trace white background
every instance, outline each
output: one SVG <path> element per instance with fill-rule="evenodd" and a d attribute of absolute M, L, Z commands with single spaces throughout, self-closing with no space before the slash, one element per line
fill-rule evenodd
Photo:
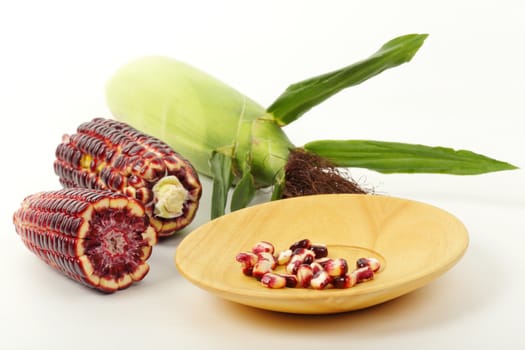
<path fill-rule="evenodd" d="M 191 63 L 223 80 L 264 105 L 268 105 L 291 83 L 347 65 L 372 53 L 386 41 L 398 35 L 415 32 L 431 34 L 413 61 L 343 92 L 313 110 L 285 129 L 297 146 L 314 139 L 347 138 L 409 142 L 469 149 L 525 168 L 523 83 L 525 79 L 525 7 L 522 1 L 266 1 L 258 3 L 243 1 L 121 1 L 88 2 L 26 1 L 0 3 L 0 111 L 2 120 L 1 227 L 0 349 L 78 349 L 107 348 L 136 349 L 330 348 L 393 349 L 403 348 L 524 349 L 525 273 L 525 175 L 521 170 L 466 177 L 439 175 L 382 175 L 368 171 L 352 170 L 353 175 L 382 193 L 424 201 L 450 211 L 464 222 L 472 239 L 466 255 L 453 269 L 427 286 L 389 303 L 358 312 L 320 317 L 295 316 L 255 310 L 218 299 L 187 282 L 176 270 L 172 259 L 182 235 L 159 244 L 150 260 L 151 272 L 140 285 L 112 295 L 100 295 L 57 274 L 31 254 L 18 239 L 12 224 L 12 214 L 26 194 L 60 187 L 52 169 L 55 148 L 64 133 L 72 133 L 78 124 L 97 116 L 110 116 L 104 101 L 104 83 L 121 64 L 145 54 L 163 54 Z M 209 181 L 204 179 L 205 193 L 197 219 L 183 234 L 209 220 Z"/>

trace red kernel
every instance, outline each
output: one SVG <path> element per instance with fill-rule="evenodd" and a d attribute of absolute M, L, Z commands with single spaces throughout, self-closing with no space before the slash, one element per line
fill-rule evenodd
<path fill-rule="evenodd" d="M 271 269 L 272 263 L 269 261 L 265 260 L 261 260 L 256 263 L 253 268 L 252 275 L 258 280 L 259 280 L 267 273 L 272 271 L 272 267 Z"/>
<path fill-rule="evenodd" d="M 297 269 L 302 265 L 302 261 L 298 259 L 294 260 L 292 258 L 292 261 L 287 264 L 286 269 L 287 273 L 290 274 L 295 274 L 297 273 Z"/>
<path fill-rule="evenodd" d="M 356 268 L 360 268 L 368 266 L 372 269 L 373 272 L 377 272 L 381 267 L 380 261 L 374 258 L 359 258 L 356 262 Z"/>
<path fill-rule="evenodd" d="M 278 289 L 286 287 L 286 278 L 283 276 L 274 273 L 268 272 L 262 276 L 261 280 L 260 280 L 263 285 L 269 288 L 276 289 Z"/>
<path fill-rule="evenodd" d="M 330 283 L 331 282 L 331 278 L 326 271 L 320 271 L 314 275 L 310 282 L 310 286 L 314 289 L 321 290 L 326 288 Z"/>
<path fill-rule="evenodd" d="M 271 268 L 274 269 L 277 265 L 277 261 L 276 259 L 271 253 L 267 252 L 261 252 L 257 254 L 257 261 L 267 261 L 271 263 Z"/>
<path fill-rule="evenodd" d="M 284 277 L 286 281 L 286 287 L 290 288 L 294 288 L 297 286 L 298 282 L 298 280 L 296 276 L 292 274 L 277 274 L 280 276 Z"/>
<path fill-rule="evenodd" d="M 291 261 L 292 255 L 293 252 L 289 249 L 280 252 L 277 257 L 277 261 L 278 265 L 285 265 Z"/>
<path fill-rule="evenodd" d="M 238 254 L 237 253 L 236 260 L 237 262 L 241 263 L 242 267 L 250 267 L 254 265 L 258 261 L 258 257 L 254 253 L 248 252 L 242 252 Z"/>
<path fill-rule="evenodd" d="M 260 241 L 259 243 L 258 241 L 252 249 L 252 252 L 256 254 L 260 253 L 265 252 L 272 254 L 273 254 L 275 250 L 273 244 L 269 243 L 271 242 L 264 241 Z"/>
<path fill-rule="evenodd" d="M 304 248 L 298 248 L 293 251 L 292 260 L 296 259 L 300 259 L 302 263 L 309 264 L 313 262 L 315 258 L 315 253 L 312 251 L 308 249 Z"/>
<path fill-rule="evenodd" d="M 311 267 L 314 274 L 322 270 L 324 270 L 323 266 L 317 262 L 314 261 L 314 262 L 310 264 L 310 268 Z"/>
<path fill-rule="evenodd" d="M 374 273 L 371 268 L 372 267 L 366 266 L 361 268 L 360 268 L 353 271 L 352 273 L 355 277 L 356 281 L 356 283 L 360 283 L 368 281 L 373 279 L 374 277 Z"/>
<path fill-rule="evenodd" d="M 304 288 L 308 288 L 314 275 L 314 273 L 310 265 L 306 265 L 304 264 L 299 266 L 296 273 L 297 277 L 297 281 L 299 286 Z"/>
<path fill-rule="evenodd" d="M 326 262 L 328 263 L 325 264 L 321 266 L 323 266 L 325 271 L 332 277 L 337 277 L 345 275 L 348 271 L 348 265 L 346 260 L 342 258 L 337 258 L 339 259 L 334 259 Z"/>
<path fill-rule="evenodd" d="M 335 288 L 342 289 L 346 289 L 352 287 L 356 284 L 356 276 L 352 274 L 346 274 L 346 275 L 338 277 L 332 279 L 332 284 Z"/>

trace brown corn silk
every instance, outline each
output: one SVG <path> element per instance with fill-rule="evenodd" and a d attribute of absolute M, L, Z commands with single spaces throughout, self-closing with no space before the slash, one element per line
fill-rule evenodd
<path fill-rule="evenodd" d="M 281 198 L 287 198 L 310 195 L 323 194 L 335 194 L 339 193 L 362 194 L 368 193 L 365 189 L 361 188 L 357 183 L 350 178 L 343 175 L 330 161 L 315 154 L 301 149 L 295 149 L 290 152 L 288 160 L 285 166 L 285 181 Z"/>
<path fill-rule="evenodd" d="M 142 280 L 150 269 L 146 261 L 151 254 L 152 247 L 157 241 L 157 234 L 151 225 L 142 204 L 137 200 L 124 195 L 106 190 L 98 190 L 75 188 L 34 194 L 25 198 L 13 217 L 15 228 L 26 247 L 47 264 L 64 275 L 80 283 L 104 292 L 111 292 L 129 287 L 132 283 Z"/>
<path fill-rule="evenodd" d="M 64 188 L 77 187 L 115 191 L 137 199 L 144 204 L 151 223 L 155 228 L 160 236 L 168 236 L 188 225 L 193 219 L 197 210 L 201 193 L 201 185 L 197 173 L 189 162 L 165 143 L 158 139 L 143 133 L 122 122 L 101 118 L 96 118 L 79 126 L 75 134 L 64 136 L 63 142 L 57 146 L 54 170 Z M 180 213 L 173 217 L 162 217 L 154 212 L 154 208 L 157 202 L 152 188 L 164 177 L 175 176 L 187 192 Z"/>

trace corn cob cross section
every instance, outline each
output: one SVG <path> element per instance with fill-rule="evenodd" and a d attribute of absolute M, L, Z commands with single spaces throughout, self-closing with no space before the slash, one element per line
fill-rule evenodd
<path fill-rule="evenodd" d="M 129 287 L 132 283 L 142 280 L 149 270 L 149 265 L 145 262 L 151 255 L 152 247 L 157 241 L 157 234 L 150 224 L 143 205 L 138 201 L 121 194 L 105 190 L 94 190 L 78 188 L 33 194 L 25 198 L 13 217 L 15 228 L 25 245 L 44 262 L 68 277 L 87 286 L 106 292 L 111 292 Z"/>
<path fill-rule="evenodd" d="M 145 134 L 122 122 L 101 118 L 96 118 L 79 126 L 75 134 L 64 136 L 62 143 L 57 146 L 54 169 L 63 187 L 68 188 L 77 187 L 115 191 L 139 200 L 144 204 L 151 223 L 160 236 L 168 236 L 188 225 L 192 221 L 197 210 L 201 193 L 201 186 L 197 173 L 189 162 L 163 142 L 158 139 Z"/>

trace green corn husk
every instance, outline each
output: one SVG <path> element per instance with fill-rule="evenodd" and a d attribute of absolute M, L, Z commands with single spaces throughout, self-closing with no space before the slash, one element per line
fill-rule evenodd
<path fill-rule="evenodd" d="M 275 185 L 273 199 L 278 199 L 281 188 L 285 180 L 283 171 L 290 151 L 296 147 L 288 138 L 281 127 L 294 121 L 310 109 L 345 88 L 358 84 L 388 69 L 410 61 L 426 39 L 427 34 L 408 34 L 389 41 L 368 58 L 336 71 L 314 77 L 292 85 L 271 105 L 266 109 L 251 99 L 215 78 L 187 64 L 167 57 L 151 56 L 138 59 L 121 67 L 108 82 L 106 92 L 108 105 L 115 118 L 125 122 L 146 133 L 160 138 L 188 159 L 200 173 L 213 178 L 212 218 L 224 214 L 229 188 L 234 187 L 230 210 L 236 210 L 248 205 L 257 188 Z M 464 175 L 514 169 L 515 166 L 468 151 L 458 151 L 448 148 L 375 141 L 348 140 L 342 141 L 312 141 L 305 145 L 305 149 L 328 159 L 337 166 L 348 167 L 362 167 L 385 173 L 408 173 L 421 172 Z"/>
<path fill-rule="evenodd" d="M 114 117 L 166 142 L 189 160 L 200 173 L 209 176 L 213 175 L 210 166 L 212 152 L 223 149 L 236 149 L 235 156 L 238 163 L 242 163 L 241 155 L 252 153 L 252 171 L 259 187 L 272 185 L 274 175 L 282 168 L 290 148 L 294 147 L 285 134 L 272 120 L 267 118 L 265 109 L 255 102 L 226 84 L 182 62 L 170 58 L 158 56 L 150 56 L 133 61 L 119 69 L 107 84 L 107 103 Z"/>

